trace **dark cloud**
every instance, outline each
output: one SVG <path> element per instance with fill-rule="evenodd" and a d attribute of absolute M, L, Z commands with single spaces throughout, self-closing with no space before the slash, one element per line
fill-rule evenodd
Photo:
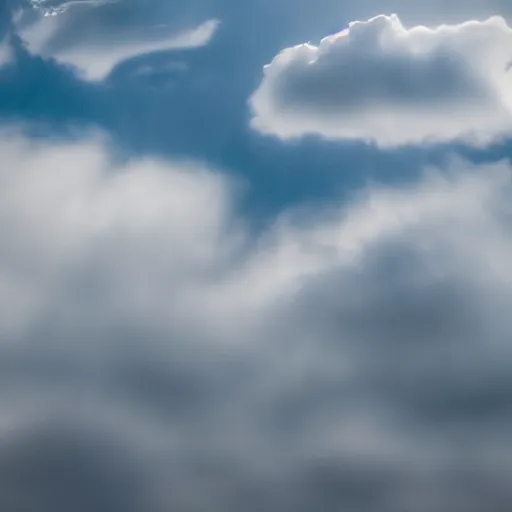
<path fill-rule="evenodd" d="M 95 510 L 99 512 L 122 512 L 137 511 L 151 506 L 146 477 L 139 469 L 136 460 L 130 460 L 130 448 L 122 447 L 118 439 L 111 434 L 105 436 L 89 430 L 83 425 L 58 424 L 52 425 L 33 425 L 2 436 L 0 444 L 0 505 L 3 510 L 26 512 L 47 512 L 73 510 L 77 512 Z"/>
<path fill-rule="evenodd" d="M 2 411 L 0 454 L 0 503 L 4 509 L 38 512 L 88 509 L 162 512 L 166 510 L 352 510 L 356 512 L 380 512 L 403 507 L 414 512 L 464 510 L 501 512 L 511 503 L 504 476 L 510 472 L 511 398 L 507 365 L 510 303 L 509 226 L 510 169 L 504 164 L 489 168 L 455 164 L 450 177 L 428 176 L 415 186 L 370 189 L 350 204 L 306 212 L 289 212 L 255 241 L 227 205 L 233 199 L 225 177 L 190 164 L 172 164 L 147 160 L 115 163 L 98 141 L 47 145 L 8 134 L 0 152 L 6 165 L 1 173 L 0 244 L 1 307 L 0 400 Z"/>

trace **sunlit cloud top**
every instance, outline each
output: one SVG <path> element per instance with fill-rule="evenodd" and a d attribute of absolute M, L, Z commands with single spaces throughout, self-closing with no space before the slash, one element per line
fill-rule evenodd
<path fill-rule="evenodd" d="M 508 134 L 512 129 L 512 76 L 507 70 L 512 42 L 512 31 L 503 18 L 494 17 L 482 22 L 472 21 L 457 25 L 443 25 L 433 29 L 421 26 L 405 28 L 397 15 L 376 17 L 364 22 L 354 22 L 344 31 L 324 38 L 318 46 L 309 43 L 295 46 L 282 51 L 265 67 L 262 83 L 249 100 L 254 113 L 252 126 L 263 133 L 276 135 L 285 139 L 317 134 L 329 139 L 362 139 L 386 146 L 467 140 L 480 144 L 487 144 Z"/>

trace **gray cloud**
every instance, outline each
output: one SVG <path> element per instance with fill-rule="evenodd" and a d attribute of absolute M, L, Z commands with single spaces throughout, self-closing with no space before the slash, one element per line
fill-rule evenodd
<path fill-rule="evenodd" d="M 129 448 L 118 446 L 123 444 L 113 436 L 109 437 L 87 429 L 82 425 L 56 425 L 41 425 L 7 435 L 0 443 L 0 504 L 4 510 L 35 511 L 48 512 L 58 510 L 113 512 L 124 512 L 142 510 L 148 503 L 149 495 L 145 495 L 144 473 L 138 471 L 135 461 L 130 459 Z"/>
<path fill-rule="evenodd" d="M 496 16 L 484 22 L 475 21 L 453 26 L 444 25 L 434 29 L 418 26 L 406 29 L 396 16 L 379 16 L 366 22 L 353 22 L 346 30 L 323 39 L 318 46 L 308 43 L 283 50 L 264 70 L 264 79 L 249 101 L 253 112 L 252 126 L 263 133 L 287 139 L 314 133 L 330 139 L 361 139 L 373 141 L 382 147 L 427 142 L 441 142 L 459 139 L 485 144 L 508 133 L 511 127 L 510 77 L 506 70 L 512 31 L 503 19 Z"/>
<path fill-rule="evenodd" d="M 162 512 L 169 510 L 348 510 L 359 512 L 505 511 L 512 501 L 505 477 L 512 471 L 510 447 L 511 407 L 509 357 L 511 289 L 510 166 L 474 167 L 458 161 L 444 174 L 431 169 L 418 184 L 396 189 L 370 188 L 349 202 L 316 212 L 288 211 L 255 240 L 236 216 L 235 187 L 222 174 L 192 163 L 143 160 L 114 162 L 101 138 L 75 143 L 37 143 L 6 133 L 0 144 L 0 298 L 3 315 L 0 320 L 0 505 L 7 510 L 54 512 L 85 509 Z"/>

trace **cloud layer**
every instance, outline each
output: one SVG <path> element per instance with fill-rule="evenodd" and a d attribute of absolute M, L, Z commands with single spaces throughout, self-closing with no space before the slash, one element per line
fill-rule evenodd
<path fill-rule="evenodd" d="M 324 38 L 318 46 L 308 43 L 285 49 L 265 68 L 263 81 L 249 100 L 253 113 L 252 126 L 261 132 L 287 139 L 316 134 L 329 139 L 363 139 L 385 146 L 468 140 L 477 144 L 484 144 L 508 135 L 512 127 L 512 76 L 509 71 L 512 30 L 501 17 L 494 17 L 482 22 L 472 21 L 457 25 L 442 25 L 433 29 L 420 26 L 405 29 L 396 15 L 388 16 L 381 15 L 364 22 L 353 22 L 344 31 Z"/>
<path fill-rule="evenodd" d="M 163 512 L 169 510 L 321 510 L 441 512 L 465 510 L 495 512 L 509 510 L 512 498 L 505 476 L 512 472 L 510 447 L 512 400 L 509 371 L 512 292 L 510 217 L 511 169 L 506 163 L 483 168 L 456 161 L 446 174 L 431 169 L 418 184 L 397 189 L 369 188 L 348 202 L 319 210 L 291 210 L 255 237 L 235 214 L 237 187 L 221 174 L 194 163 L 148 160 L 115 161 L 101 137 L 82 142 L 35 143 L 13 133 L 2 136 L 0 182 L 0 358 L 1 364 L 0 509 L 45 512 L 76 510 Z"/>

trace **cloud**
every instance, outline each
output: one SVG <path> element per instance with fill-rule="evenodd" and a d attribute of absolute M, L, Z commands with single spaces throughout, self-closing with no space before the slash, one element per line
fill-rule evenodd
<path fill-rule="evenodd" d="M 6 39 L 0 41 L 0 69 L 5 66 L 6 66 L 12 62 L 12 49 L 9 41 L 6 37 Z"/>
<path fill-rule="evenodd" d="M 510 218 L 511 168 L 505 163 L 485 167 L 455 161 L 447 171 L 429 169 L 418 183 L 398 188 L 372 187 L 341 204 L 285 212 L 259 235 L 252 235 L 237 212 L 237 186 L 221 173 L 198 163 L 141 159 L 124 161 L 114 158 L 102 136 L 74 142 L 31 141 L 14 132 L 3 134 L 0 145 L 0 305 L 4 313 L 0 319 L 0 509 L 43 512 L 87 509 L 160 512 L 171 510 L 348 510 L 359 512 L 405 509 L 417 512 L 465 510 L 499 512 L 509 509 L 512 498 L 505 476 L 511 472 L 510 436 L 512 404 L 509 369 L 512 293 Z"/>
<path fill-rule="evenodd" d="M 329 139 L 364 139 L 385 147 L 430 142 L 447 142 L 460 139 L 486 145 L 497 138 L 508 136 L 512 126 L 512 97 L 510 93 L 512 77 L 507 68 L 511 55 L 512 30 L 501 17 L 494 17 L 482 22 L 472 21 L 457 25 L 442 25 L 434 29 L 418 26 L 406 29 L 396 15 L 386 16 L 381 15 L 364 22 L 353 22 L 343 31 L 324 38 L 318 46 L 308 43 L 285 49 L 264 69 L 264 78 L 250 99 L 253 115 L 252 128 L 287 140 L 313 133 Z"/>
<path fill-rule="evenodd" d="M 142 55 L 154 52 L 197 48 L 208 44 L 218 29 L 219 21 L 214 18 L 191 26 L 186 24 L 170 25 L 160 23 L 131 12 L 122 2 L 66 2 L 51 6 L 35 4 L 37 14 L 26 11 L 19 16 L 16 23 L 18 33 L 31 53 L 46 58 L 52 58 L 61 64 L 75 67 L 84 79 L 91 81 L 100 81 L 106 78 L 117 65 L 126 60 Z M 111 21 L 124 19 L 125 23 L 116 24 Z"/>
<path fill-rule="evenodd" d="M 65 12 L 70 8 L 77 5 L 89 5 L 97 7 L 103 5 L 111 3 L 116 3 L 121 0 L 83 0 L 59 1 L 55 2 L 44 0 L 32 0 L 28 2 L 32 8 L 39 11 L 44 16 L 56 16 Z"/>
<path fill-rule="evenodd" d="M 54 510 L 68 510 L 85 511 L 93 509 L 99 512 L 120 512 L 141 510 L 148 502 L 142 491 L 144 484 L 125 446 L 122 450 L 116 447 L 121 442 L 112 438 L 108 439 L 83 425 L 39 425 L 38 429 L 32 429 L 17 433 L 14 439 L 10 437 L 8 445 L 3 439 L 0 443 L 1 460 L 0 465 L 1 482 L 0 487 L 0 503 L 5 510 L 36 510 L 40 512 L 50 512 Z M 27 487 L 31 492 L 27 494 Z"/>
<path fill-rule="evenodd" d="M 136 262 L 146 250 L 160 254 L 168 266 L 169 278 L 174 280 L 172 262 L 181 261 L 180 272 L 185 272 L 185 267 L 198 268 L 219 256 L 208 250 L 222 251 L 222 246 L 209 242 L 209 238 L 219 236 L 228 203 L 224 201 L 224 186 L 220 177 L 187 164 L 175 168 L 150 161 L 137 167 L 126 166 L 118 171 L 103 172 L 109 166 L 107 156 L 97 143 L 42 147 L 13 138 L 9 149 L 3 144 L 2 153 L 5 164 L 2 175 L 5 202 L 0 211 L 6 230 L 11 217 L 13 231 L 4 233 L 7 242 L 5 258 L 21 262 L 31 255 L 24 253 L 25 248 L 32 243 L 38 245 L 40 261 L 33 267 L 28 261 L 25 271 L 34 272 L 29 288 L 34 292 L 49 279 L 60 276 L 60 271 L 74 262 L 78 252 L 92 250 L 98 242 L 103 249 L 97 254 L 105 268 L 112 266 L 112 273 L 102 278 L 115 280 L 117 271 L 123 272 L 115 254 L 109 254 L 109 240 L 119 243 L 114 252 L 124 245 L 127 252 L 136 251 L 124 263 L 137 265 L 142 282 L 146 271 L 152 273 L 152 269 Z M 6 297 L 5 305 L 10 311 L 8 323 L 18 318 L 17 302 Z M 158 246 L 146 247 L 142 240 L 147 236 L 160 240 Z M 19 304 L 34 304 L 36 293 L 31 293 Z M 33 156 L 23 157 L 25 151 L 31 152 Z M 28 323 L 28 317 L 23 316 L 23 323 Z M 117 233 L 111 238 L 111 229 Z M 59 288 L 55 281 L 51 287 Z M 168 285 L 161 281 L 164 290 Z M 21 205 L 31 205 L 28 209 Z"/>

